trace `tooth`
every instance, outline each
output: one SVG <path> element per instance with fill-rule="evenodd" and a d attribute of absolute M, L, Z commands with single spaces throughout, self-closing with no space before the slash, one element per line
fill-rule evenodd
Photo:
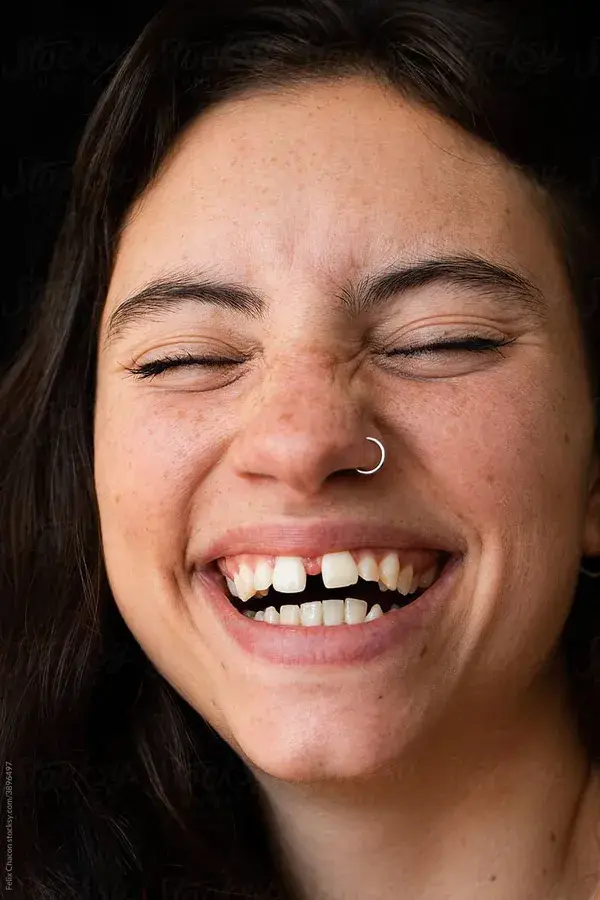
<path fill-rule="evenodd" d="M 375 604 L 366 616 L 364 621 L 371 621 L 382 616 L 383 612 L 382 608 L 379 604 Z"/>
<path fill-rule="evenodd" d="M 322 600 L 323 612 L 323 624 L 327 626 L 344 624 L 345 620 L 345 605 L 343 599 L 328 599 L 323 601 Z"/>
<path fill-rule="evenodd" d="M 390 552 L 382 559 L 379 565 L 380 575 L 380 579 L 389 589 L 394 590 L 396 589 L 400 567 L 398 556 L 396 552 Z"/>
<path fill-rule="evenodd" d="M 364 580 L 377 582 L 379 579 L 379 568 L 373 554 L 369 553 L 364 553 L 360 558 L 358 564 L 358 575 Z"/>
<path fill-rule="evenodd" d="M 256 590 L 267 590 L 271 587 L 273 572 L 273 568 L 269 562 L 265 560 L 260 560 L 254 571 L 254 586 Z"/>
<path fill-rule="evenodd" d="M 299 605 L 283 605 L 279 613 L 273 605 L 256 613 L 249 610 L 243 613 L 246 617 L 270 624 L 293 625 L 300 625 L 306 627 L 325 625 L 352 625 L 372 621 L 385 615 L 379 604 L 374 604 L 366 616 L 367 603 L 357 598 L 346 598 L 345 600 L 337 599 L 330 599 L 323 601 L 312 601 Z M 396 604 L 392 604 L 392 610 L 401 608 Z"/>
<path fill-rule="evenodd" d="M 265 611 L 264 617 L 264 621 L 270 624 L 279 624 L 280 619 L 280 615 L 276 608 L 270 605 Z"/>
<path fill-rule="evenodd" d="M 419 586 L 425 588 L 429 588 L 435 579 L 437 571 L 437 561 L 422 575 L 419 581 Z"/>
<path fill-rule="evenodd" d="M 282 605 L 280 608 L 280 625 L 300 625 L 300 609 L 298 605 Z"/>
<path fill-rule="evenodd" d="M 313 626 L 322 625 L 323 615 L 322 605 L 321 601 L 315 601 L 313 602 L 307 602 L 300 605 L 300 620 L 302 625 L 307 626 Z"/>
<path fill-rule="evenodd" d="M 409 592 L 411 594 L 415 592 L 418 589 L 419 585 L 419 577 L 416 573 L 413 577 L 413 578 Z"/>
<path fill-rule="evenodd" d="M 306 586 L 306 573 L 301 557 L 278 557 L 275 562 L 273 573 L 273 588 L 277 591 L 284 593 L 291 593 L 302 592 Z"/>
<path fill-rule="evenodd" d="M 385 584 L 382 583 L 384 582 L 379 581 L 378 584 L 380 591 L 387 591 L 388 589 Z"/>
<path fill-rule="evenodd" d="M 404 567 L 403 567 L 398 578 L 397 583 L 396 590 L 403 595 L 407 595 L 409 592 L 413 577 L 413 568 L 412 563 Z"/>
<path fill-rule="evenodd" d="M 391 605 L 390 611 L 393 610 L 399 609 L 401 608 L 397 603 L 396 605 L 395 603 Z"/>
<path fill-rule="evenodd" d="M 340 552 L 328 553 L 323 555 L 321 565 L 321 572 L 324 585 L 328 588 L 336 588 L 356 584 L 358 580 L 358 568 L 349 550 Z"/>
<path fill-rule="evenodd" d="M 237 597 L 239 597 L 236 586 L 235 587 L 235 582 L 228 577 L 226 575 L 226 580 L 227 586 L 231 594 Z"/>
<path fill-rule="evenodd" d="M 254 585 L 254 578 L 252 570 L 247 564 L 242 564 L 240 567 L 238 572 L 234 579 L 235 586 L 237 591 L 237 595 L 244 603 L 253 596 L 255 592 Z"/>
<path fill-rule="evenodd" d="M 359 624 L 364 622 L 368 606 L 365 600 L 354 598 L 347 598 L 345 600 L 345 620 L 346 624 Z"/>

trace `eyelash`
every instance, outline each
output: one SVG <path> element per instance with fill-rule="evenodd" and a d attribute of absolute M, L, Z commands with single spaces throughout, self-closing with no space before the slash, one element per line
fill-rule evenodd
<path fill-rule="evenodd" d="M 439 350 L 449 352 L 453 350 L 480 353 L 489 352 L 514 343 L 516 338 L 501 340 L 472 335 L 459 339 L 450 339 L 446 341 L 432 343 L 421 346 L 398 348 L 385 354 L 389 356 L 423 356 Z"/>
<path fill-rule="evenodd" d="M 502 340 L 490 339 L 477 336 L 469 336 L 462 339 L 439 342 L 421 346 L 395 349 L 386 353 L 386 357 L 403 356 L 421 356 L 438 351 L 461 351 L 480 353 L 489 352 L 514 343 L 517 338 Z M 158 375 L 171 368 L 175 368 L 198 365 L 210 368 L 223 368 L 228 366 L 241 364 L 244 360 L 232 360 L 221 357 L 211 357 L 195 356 L 190 353 L 178 355 L 170 355 L 136 366 L 125 368 L 130 374 L 140 379 L 146 379 Z"/>

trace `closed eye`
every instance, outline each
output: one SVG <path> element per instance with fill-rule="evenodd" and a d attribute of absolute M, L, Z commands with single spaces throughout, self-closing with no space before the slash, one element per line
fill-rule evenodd
<path fill-rule="evenodd" d="M 188 353 L 168 355 L 145 363 L 130 367 L 125 367 L 130 374 L 140 379 L 147 379 L 161 374 L 169 369 L 199 366 L 207 368 L 221 368 L 244 364 L 244 360 L 215 356 L 200 356 Z M 432 343 L 415 347 L 397 348 L 385 353 L 386 357 L 403 356 L 410 357 L 427 355 L 431 353 L 457 351 L 484 353 L 514 343 L 516 338 L 502 340 L 486 338 L 479 336 L 470 336 L 464 338 Z"/>
<path fill-rule="evenodd" d="M 434 343 L 413 347 L 397 348 L 384 354 L 388 356 L 420 356 L 440 351 L 444 352 L 461 351 L 480 353 L 488 352 L 513 343 L 518 339 L 514 338 L 502 340 L 472 336 Z"/>
<path fill-rule="evenodd" d="M 130 374 L 141 379 L 150 378 L 172 368 L 180 368 L 188 366 L 202 366 L 210 368 L 221 368 L 232 365 L 242 364 L 245 360 L 234 360 L 222 357 L 197 356 L 190 353 L 169 355 L 132 367 L 125 367 Z"/>

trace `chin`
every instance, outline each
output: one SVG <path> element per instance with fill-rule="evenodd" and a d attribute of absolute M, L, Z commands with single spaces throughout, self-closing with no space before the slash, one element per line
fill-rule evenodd
<path fill-rule="evenodd" d="M 329 716 L 320 720 L 308 714 L 283 721 L 266 716 L 240 725 L 227 739 L 230 744 L 259 779 L 261 774 L 283 781 L 307 783 L 328 780 L 334 781 L 368 779 L 389 768 L 402 753 L 404 742 L 400 728 L 391 734 L 389 724 L 380 723 L 380 728 L 367 727 L 356 720 L 345 723 L 343 715 Z"/>

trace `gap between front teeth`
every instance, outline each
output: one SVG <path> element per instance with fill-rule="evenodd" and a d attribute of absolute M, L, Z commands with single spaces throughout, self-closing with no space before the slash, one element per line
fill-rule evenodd
<path fill-rule="evenodd" d="M 415 592 L 418 587 L 430 587 L 437 573 L 438 560 L 420 577 L 415 574 L 412 564 L 401 567 L 396 553 L 390 551 L 378 564 L 372 555 L 364 554 L 357 564 L 348 550 L 322 555 L 321 574 L 325 587 L 336 589 L 356 584 L 360 576 L 363 580 L 377 582 L 381 591 L 396 590 L 404 596 Z M 265 597 L 271 586 L 279 593 L 300 593 L 305 589 L 307 576 L 302 559 L 298 557 L 277 557 L 273 567 L 267 560 L 260 560 L 254 570 L 246 563 L 242 563 L 233 580 L 225 576 L 229 591 L 244 602 L 255 596 Z"/>

